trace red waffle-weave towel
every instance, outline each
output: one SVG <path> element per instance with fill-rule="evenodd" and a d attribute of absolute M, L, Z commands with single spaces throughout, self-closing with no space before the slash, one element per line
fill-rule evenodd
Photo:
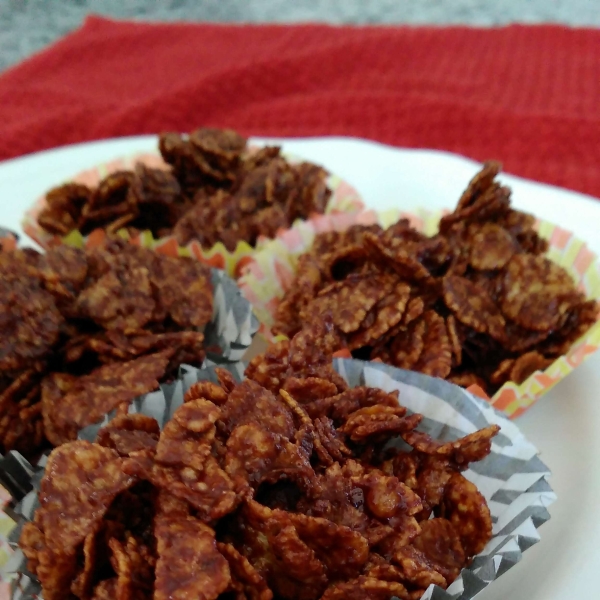
<path fill-rule="evenodd" d="M 0 77 L 0 159 L 60 145 L 100 138 L 173 130 L 185 131 L 200 125 L 228 126 L 253 135 L 284 136 L 344 135 L 368 138 L 400 146 L 443 149 L 481 160 L 496 157 L 512 173 L 600 196 L 600 31 L 552 26 L 513 26 L 495 29 L 451 28 L 288 26 L 228 26 L 196 24 L 156 25 L 113 21 L 92 17 L 77 31 Z"/>

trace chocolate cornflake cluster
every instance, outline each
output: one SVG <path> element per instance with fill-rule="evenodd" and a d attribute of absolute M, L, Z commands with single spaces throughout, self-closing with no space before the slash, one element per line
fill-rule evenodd
<path fill-rule="evenodd" d="M 72 441 L 51 452 L 39 492 L 40 508 L 22 530 L 20 544 L 47 600 L 69 598 L 159 600 L 193 598 L 212 600 L 231 596 L 240 600 L 345 600 L 349 598 L 417 600 L 431 583 L 446 588 L 492 537 L 492 520 L 484 496 L 462 474 L 469 464 L 487 457 L 499 428 L 493 425 L 452 442 L 440 442 L 417 429 L 423 415 L 409 414 L 396 393 L 368 387 L 350 388 L 332 368 L 332 353 L 337 343 L 331 322 L 318 322 L 289 341 L 279 342 L 249 364 L 244 382 L 236 383 L 228 371 L 216 368 L 219 384 L 200 380 L 185 394 L 185 401 L 160 432 L 156 420 L 141 414 L 119 415 L 100 431 L 96 443 Z M 403 447 L 388 442 L 403 439 Z"/>
<path fill-rule="evenodd" d="M 212 319 L 213 297 L 210 269 L 197 261 L 186 258 L 170 258 L 119 240 L 109 240 L 97 249 L 85 251 L 67 246 L 52 249 L 43 255 L 31 249 L 16 250 L 0 253 L 0 447 L 2 452 L 15 449 L 30 457 L 47 442 L 56 445 L 75 439 L 78 430 L 101 419 L 104 414 L 157 387 L 159 382 L 171 378 L 181 362 L 200 365 L 204 358 L 202 328 Z"/>
<path fill-rule="evenodd" d="M 535 371 L 545 369 L 596 321 L 599 308 L 594 300 L 587 300 L 567 271 L 544 256 L 548 243 L 536 234 L 534 216 L 510 208 L 510 190 L 495 181 L 501 165 L 490 161 L 472 180 L 452 213 L 441 218 L 438 234 L 429 237 L 413 229 L 404 218 L 385 230 L 377 225 L 356 225 L 343 232 L 336 231 L 318 234 L 310 251 L 299 257 L 296 276 L 277 308 L 274 331 L 290 336 L 326 312 L 332 314 L 340 348 L 348 348 L 356 358 L 379 361 L 442 378 L 466 387 L 475 383 L 491 395 L 509 380 L 520 384 Z"/>
<path fill-rule="evenodd" d="M 161 134 L 159 141 L 160 152 L 168 167 L 155 169 L 138 162 L 133 171 L 120 171 L 109 174 L 93 189 L 78 183 L 67 183 L 49 191 L 46 196 L 47 205 L 38 216 L 38 223 L 47 233 L 63 236 L 76 229 L 85 235 L 100 227 L 112 233 L 126 227 L 132 235 L 148 229 L 156 237 L 174 235 L 181 246 L 195 239 L 206 249 L 221 241 L 231 252 L 241 240 L 254 246 L 259 236 L 274 237 L 278 229 L 289 227 L 296 218 L 307 218 L 311 213 L 324 213 L 331 192 L 327 186 L 327 172 L 319 166 L 306 162 L 291 164 L 281 155 L 279 146 L 254 150 L 247 148 L 247 140 L 234 131 L 208 128 L 201 128 L 186 136 L 174 133 Z"/>

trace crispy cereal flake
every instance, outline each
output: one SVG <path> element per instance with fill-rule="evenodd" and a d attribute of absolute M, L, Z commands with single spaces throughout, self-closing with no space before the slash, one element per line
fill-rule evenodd
<path fill-rule="evenodd" d="M 511 259 L 507 266 L 503 283 L 504 294 L 501 306 L 505 315 L 524 328 L 539 331 L 545 331 L 558 325 L 572 307 L 579 302 L 580 297 L 569 274 L 559 266 L 542 256 L 535 256 L 524 254 L 518 254 Z"/>
<path fill-rule="evenodd" d="M 183 600 L 194 597 L 203 600 L 214 600 L 227 589 L 231 576 L 228 562 L 217 549 L 214 531 L 207 526 L 191 518 L 175 518 L 162 515 L 156 525 L 157 552 L 156 579 L 154 596 L 155 600 Z"/>
<path fill-rule="evenodd" d="M 484 498 L 475 485 L 458 473 L 453 473 L 445 488 L 443 503 L 443 511 L 445 516 L 455 528 L 459 535 L 461 542 L 466 554 L 472 556 L 482 551 L 490 537 L 492 530 L 492 523 L 489 509 Z"/>

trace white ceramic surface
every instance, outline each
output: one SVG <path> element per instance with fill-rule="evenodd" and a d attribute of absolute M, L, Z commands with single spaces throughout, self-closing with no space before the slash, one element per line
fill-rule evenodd
<path fill-rule="evenodd" d="M 600 388 L 600 354 L 591 358 L 558 385 L 517 421 L 527 437 L 540 449 L 544 462 L 553 470 L 552 485 L 559 499 L 550 509 L 553 518 L 541 529 L 542 540 L 525 554 L 522 562 L 479 595 L 482 600 L 558 600 L 600 597 L 598 574 L 600 570 Z M 470 178 L 479 168 L 475 162 L 448 153 L 420 150 L 402 150 L 367 141 L 345 138 L 314 138 L 309 139 L 261 140 L 284 145 L 285 150 L 322 164 L 355 186 L 370 208 L 382 209 L 398 206 L 408 210 L 418 206 L 429 208 L 453 207 Z M 0 225 L 21 233 L 20 220 L 25 209 L 48 188 L 60 183 L 81 170 L 125 154 L 155 150 L 155 136 L 140 136 L 64 147 L 0 163 Z M 507 175 L 501 179 L 513 188 L 513 206 L 531 212 L 572 231 L 600 255 L 600 202 L 584 195 Z"/>

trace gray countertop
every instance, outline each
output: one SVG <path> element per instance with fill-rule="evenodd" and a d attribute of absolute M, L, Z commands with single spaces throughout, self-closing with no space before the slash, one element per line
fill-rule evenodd
<path fill-rule="evenodd" d="M 87 14 L 94 13 L 116 18 L 171 21 L 179 20 L 223 22 L 286 22 L 319 21 L 334 23 L 378 23 L 499 25 L 515 22 L 530 23 L 551 22 L 579 26 L 600 26 L 600 1 L 596 0 L 305 0 L 0 0 L 0 71 L 5 69 L 46 46 L 79 26 Z"/>

